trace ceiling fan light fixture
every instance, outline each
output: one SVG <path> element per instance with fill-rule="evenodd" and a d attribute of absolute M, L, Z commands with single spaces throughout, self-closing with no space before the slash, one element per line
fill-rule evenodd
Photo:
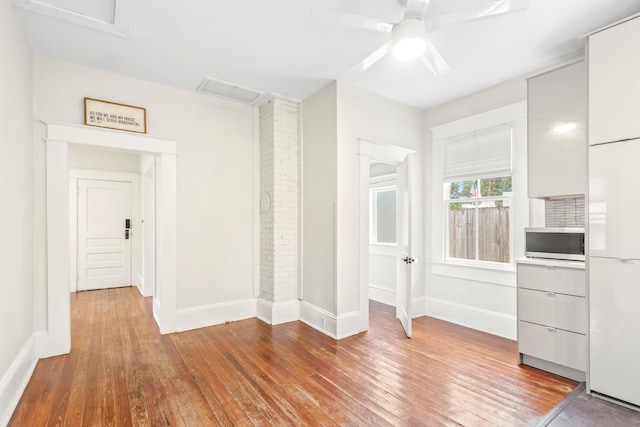
<path fill-rule="evenodd" d="M 394 27 L 392 34 L 392 40 L 393 44 L 392 51 L 392 55 L 399 60 L 413 60 L 423 55 L 427 47 L 426 34 L 426 26 L 422 20 L 418 19 L 405 19 Z"/>
<path fill-rule="evenodd" d="M 426 41 L 422 38 L 406 38 L 395 43 L 392 49 L 392 53 L 394 57 L 399 60 L 412 60 L 417 58 L 423 55 L 426 49 Z"/>

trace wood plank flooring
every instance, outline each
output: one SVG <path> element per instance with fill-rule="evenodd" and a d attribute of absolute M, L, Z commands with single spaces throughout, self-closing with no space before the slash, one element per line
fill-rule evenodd
<path fill-rule="evenodd" d="M 72 294 L 72 352 L 68 355 L 41 360 L 10 422 L 10 426 L 348 426 L 529 426 L 537 423 L 578 384 L 572 381 L 517 364 L 515 342 L 427 317 L 415 319 L 412 340 L 406 339 L 391 307 L 372 302 L 370 331 L 337 342 L 299 321 L 272 327 L 256 319 L 252 319 L 185 332 L 161 336 L 152 317 L 151 298 L 142 299 L 134 287 Z"/>

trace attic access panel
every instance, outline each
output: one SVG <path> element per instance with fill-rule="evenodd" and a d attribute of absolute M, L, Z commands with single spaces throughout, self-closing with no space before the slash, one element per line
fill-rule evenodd
<path fill-rule="evenodd" d="M 127 36 L 133 33 L 134 25 L 134 2 L 129 0 L 11 0 L 14 6 L 31 12 L 90 28 L 96 30 L 122 36 Z"/>
<path fill-rule="evenodd" d="M 115 13 L 116 1 L 114 0 L 86 1 L 80 0 L 40 0 L 39 3 L 53 7 L 63 9 L 68 11 L 71 13 L 76 13 L 82 15 L 112 24 L 115 23 Z"/>

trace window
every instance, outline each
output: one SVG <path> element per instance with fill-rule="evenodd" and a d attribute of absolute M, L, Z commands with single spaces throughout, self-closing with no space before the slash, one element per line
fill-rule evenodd
<path fill-rule="evenodd" d="M 370 243 L 396 244 L 396 187 L 393 185 L 376 188 L 371 188 L 370 193 Z"/>
<path fill-rule="evenodd" d="M 510 236 L 511 232 L 512 179 L 511 172 L 511 149 L 512 125 L 501 125 L 455 137 L 445 141 L 443 173 L 445 218 L 445 261 L 510 264 L 512 256 Z"/>
<path fill-rule="evenodd" d="M 510 213 L 512 189 L 512 181 L 511 176 L 498 177 L 466 180 L 450 182 L 445 184 L 445 190 L 448 197 L 445 203 L 447 213 L 448 235 L 448 247 L 447 258 L 486 262 L 511 263 L 510 232 Z"/>

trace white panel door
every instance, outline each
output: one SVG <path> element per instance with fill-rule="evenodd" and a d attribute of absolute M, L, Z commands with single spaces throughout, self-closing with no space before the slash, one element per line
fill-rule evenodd
<path fill-rule="evenodd" d="M 640 212 L 640 199 L 637 195 L 640 178 L 640 168 L 637 163 L 640 158 L 640 139 L 632 140 L 589 147 L 589 252 L 590 256 L 636 259 L 640 259 L 640 225 L 638 221 L 638 212 Z"/>
<path fill-rule="evenodd" d="M 640 261 L 589 257 L 590 279 L 589 284 L 590 348 L 590 387 L 593 391 L 614 397 L 640 406 L 640 371 L 638 364 L 640 357 Z"/>
<path fill-rule="evenodd" d="M 412 239 L 411 238 L 411 181 L 410 177 L 411 167 L 411 157 L 409 154 L 397 169 L 397 194 L 396 198 L 397 212 L 396 218 L 397 226 L 397 249 L 399 266 L 397 270 L 397 294 L 396 315 L 399 319 L 405 331 L 406 335 L 410 338 L 412 334 L 412 277 L 411 270 L 413 263 L 411 256 Z"/>
<path fill-rule="evenodd" d="M 131 236 L 125 236 L 125 219 L 131 219 L 131 183 L 125 182 L 78 179 L 78 290 L 88 290 L 127 286 L 131 286 Z"/>

